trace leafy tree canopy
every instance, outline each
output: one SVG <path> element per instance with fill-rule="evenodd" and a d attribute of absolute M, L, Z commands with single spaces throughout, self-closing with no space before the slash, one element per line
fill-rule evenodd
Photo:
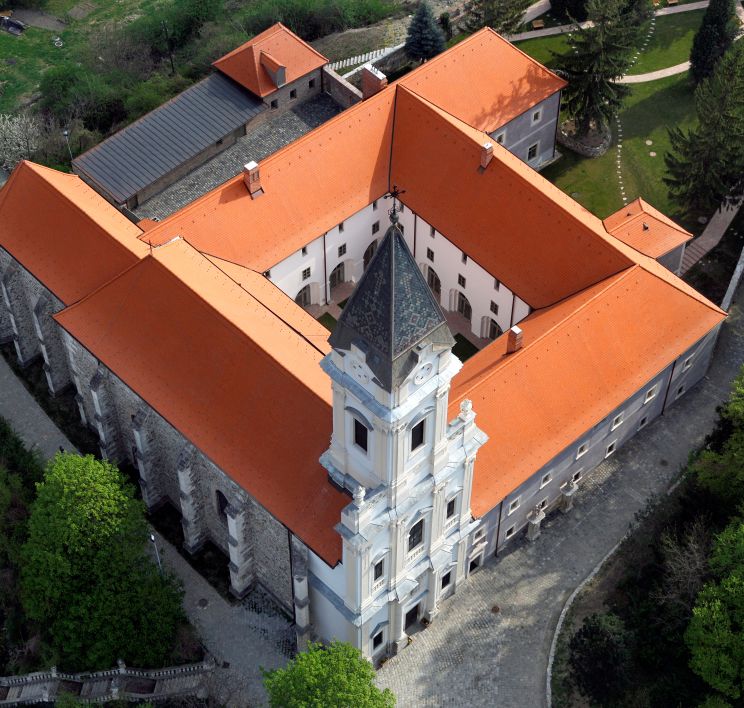
<path fill-rule="evenodd" d="M 325 648 L 320 644 L 310 644 L 307 651 L 300 653 L 283 669 L 264 671 L 264 682 L 271 708 L 349 708 L 394 708 L 395 698 L 389 689 L 381 690 L 374 685 L 375 671 L 369 662 L 365 660 L 357 649 L 346 643 L 335 641 Z"/>
<path fill-rule="evenodd" d="M 172 579 L 160 576 L 145 551 L 147 532 L 142 504 L 134 498 L 132 489 L 113 465 L 89 456 L 58 454 L 50 464 L 40 484 L 28 523 L 29 537 L 22 550 L 21 584 L 23 605 L 28 616 L 42 625 L 65 667 L 78 670 L 110 667 L 119 657 L 134 665 L 149 666 L 161 664 L 168 656 L 178 624 L 181 620 L 180 594 Z"/>
<path fill-rule="evenodd" d="M 508 35 L 516 33 L 522 23 L 525 12 L 531 4 L 531 0 L 472 0 L 465 5 L 466 19 L 466 26 L 469 31 L 476 31 L 486 26 L 492 28 L 501 34 Z"/>
<path fill-rule="evenodd" d="M 445 47 L 445 41 L 442 31 L 434 18 L 430 6 L 425 2 L 421 2 L 414 16 L 409 25 L 405 47 L 405 52 L 411 59 L 423 61 L 430 59 L 443 51 Z"/>

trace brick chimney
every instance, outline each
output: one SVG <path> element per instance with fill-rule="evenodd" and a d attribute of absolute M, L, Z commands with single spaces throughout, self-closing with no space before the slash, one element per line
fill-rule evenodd
<path fill-rule="evenodd" d="M 259 170 L 259 166 L 254 160 L 244 165 L 243 172 L 243 176 L 244 182 L 252 198 L 256 198 L 263 194 L 263 190 L 261 186 Z"/>
<path fill-rule="evenodd" d="M 508 330 L 507 349 L 507 354 L 513 353 L 519 350 L 523 347 L 523 332 L 518 326 L 514 325 Z"/>
<path fill-rule="evenodd" d="M 371 64 L 363 66 L 361 73 L 362 95 L 363 100 L 375 95 L 387 86 L 387 77 L 380 71 Z"/>
<path fill-rule="evenodd" d="M 487 142 L 482 145 L 481 156 L 481 169 L 485 169 L 490 162 L 493 156 L 493 145 L 491 142 Z"/>

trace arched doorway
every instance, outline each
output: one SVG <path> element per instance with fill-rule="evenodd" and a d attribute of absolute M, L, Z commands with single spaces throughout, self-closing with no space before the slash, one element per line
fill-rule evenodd
<path fill-rule="evenodd" d="M 441 283 L 440 279 L 434 269 L 428 266 L 427 271 L 427 282 L 438 303 L 441 301 Z"/>
<path fill-rule="evenodd" d="M 457 298 L 457 312 L 469 321 L 472 319 L 472 308 L 467 298 L 463 293 L 458 291 Z"/>
<path fill-rule="evenodd" d="M 295 298 L 295 302 L 302 307 L 308 307 L 311 303 L 311 292 L 310 285 L 306 285 L 300 290 Z"/>
<path fill-rule="evenodd" d="M 330 274 L 329 279 L 329 283 L 331 290 L 340 285 L 344 282 L 344 273 L 345 275 L 344 263 L 340 263 L 334 268 Z"/>
<path fill-rule="evenodd" d="M 365 271 L 369 264 L 377 249 L 378 243 L 377 239 L 368 246 L 364 253 L 363 258 L 363 265 Z"/>
<path fill-rule="evenodd" d="M 490 317 L 484 316 L 482 321 L 481 336 L 483 338 L 494 340 L 503 334 L 503 331 L 496 321 Z"/>

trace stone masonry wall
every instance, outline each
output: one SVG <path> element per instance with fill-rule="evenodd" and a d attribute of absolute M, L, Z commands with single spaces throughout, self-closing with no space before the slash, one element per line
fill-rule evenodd
<path fill-rule="evenodd" d="M 361 91 L 343 78 L 334 70 L 327 66 L 323 70 L 323 88 L 324 92 L 330 95 L 340 106 L 347 107 L 359 102 L 362 100 L 362 96 Z"/>

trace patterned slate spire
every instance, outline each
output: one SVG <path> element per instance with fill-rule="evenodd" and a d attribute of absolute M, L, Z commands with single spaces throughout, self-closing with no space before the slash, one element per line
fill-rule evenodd
<path fill-rule="evenodd" d="M 383 388 L 390 391 L 404 380 L 418 362 L 417 347 L 431 343 L 452 348 L 454 342 L 443 313 L 431 292 L 412 255 L 397 224 L 397 215 L 394 209 L 391 213 L 391 225 L 343 311 L 329 342 L 336 349 L 349 350 L 352 342 L 366 352 L 366 362 Z"/>

